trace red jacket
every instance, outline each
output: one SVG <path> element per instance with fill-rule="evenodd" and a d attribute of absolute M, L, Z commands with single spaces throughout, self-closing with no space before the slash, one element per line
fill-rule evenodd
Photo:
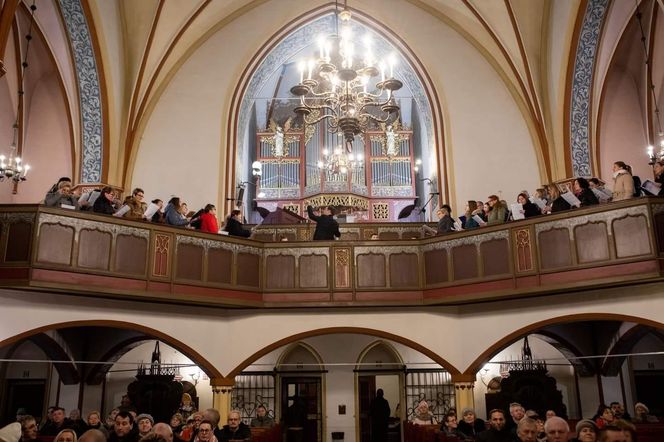
<path fill-rule="evenodd" d="M 201 224 L 200 231 L 205 232 L 213 233 L 217 234 L 219 230 L 217 218 L 209 212 L 207 213 L 202 213 L 200 216 Z"/>

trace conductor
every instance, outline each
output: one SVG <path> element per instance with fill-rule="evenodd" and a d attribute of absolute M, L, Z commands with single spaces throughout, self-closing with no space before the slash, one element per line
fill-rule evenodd
<path fill-rule="evenodd" d="M 310 204 L 307 208 L 309 218 L 317 223 L 313 239 L 316 240 L 332 240 L 341 236 L 338 223 L 333 217 L 332 206 L 325 206 L 321 207 L 321 216 L 316 216 L 311 205 Z"/>

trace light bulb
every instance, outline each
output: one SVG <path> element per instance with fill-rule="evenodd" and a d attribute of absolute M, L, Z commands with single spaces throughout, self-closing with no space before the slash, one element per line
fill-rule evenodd
<path fill-rule="evenodd" d="M 421 165 L 422 162 L 421 159 L 417 158 L 419 159 L 416 159 L 415 164 L 417 165 Z"/>
<path fill-rule="evenodd" d="M 322 161 L 318 161 L 317 165 L 319 169 L 323 169 L 324 167 L 324 163 Z"/>
<path fill-rule="evenodd" d="M 362 153 L 358 153 L 356 157 L 357 161 L 361 162 L 362 160 L 363 162 L 364 157 Z"/>
<path fill-rule="evenodd" d="M 322 152 L 324 156 L 328 156 L 329 155 L 329 151 L 326 147 Z"/>
<path fill-rule="evenodd" d="M 344 166 L 343 165 L 340 169 L 340 171 L 342 174 L 346 174 L 347 172 L 347 168 Z"/>

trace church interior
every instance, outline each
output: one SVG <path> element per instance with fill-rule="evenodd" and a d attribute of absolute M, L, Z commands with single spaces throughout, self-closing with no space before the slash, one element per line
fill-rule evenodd
<path fill-rule="evenodd" d="M 658 0 L 0 0 L 0 349 L 0 427 L 14 421 L 19 407 L 42 421 L 49 405 L 105 415 L 128 400 L 146 405 L 150 382 L 175 389 L 172 408 L 162 410 L 156 400 L 145 408 L 168 419 L 187 392 L 198 410 L 217 409 L 223 426 L 231 409 L 248 425 L 261 405 L 282 426 L 289 407 L 306 399 L 305 442 L 372 441 L 369 406 L 380 388 L 390 406 L 390 440 L 416 441 L 405 429 L 424 400 L 440 424 L 448 413 L 470 408 L 485 420 L 490 410 L 518 402 L 542 416 L 549 409 L 573 423 L 594 416 L 600 405 L 618 402 L 634 417 L 636 403 L 648 404 L 650 416 L 664 420 L 664 198 L 649 194 L 588 206 L 461 229 L 474 213 L 467 206 L 496 198 L 513 207 L 518 195 L 553 186 L 570 195 L 576 178 L 593 178 L 616 193 L 616 162 L 625 162 L 642 182 L 660 186 L 664 156 L 664 2 Z M 61 177 L 69 177 L 76 196 L 108 188 L 119 201 L 142 191 L 145 203 L 180 199 L 192 213 L 212 204 L 221 228 L 236 210 L 252 236 L 248 238 L 63 207 L 46 207 L 45 196 Z M 333 207 L 341 238 L 314 241 L 318 226 L 307 213 L 307 207 Z M 453 232 L 431 236 L 443 208 L 459 221 Z M 663 440 L 664 425 L 636 426 L 642 440 Z"/>

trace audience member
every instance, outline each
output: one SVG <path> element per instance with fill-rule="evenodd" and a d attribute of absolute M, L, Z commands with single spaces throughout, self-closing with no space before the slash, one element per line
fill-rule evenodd
<path fill-rule="evenodd" d="M 546 418 L 546 420 L 550 419 L 550 418 L 555 416 L 557 415 L 555 411 L 553 410 L 547 410 L 545 414 Z"/>
<path fill-rule="evenodd" d="M 251 431 L 249 427 L 241 421 L 241 415 L 239 411 L 233 410 L 228 415 L 228 424 L 224 426 L 220 433 L 221 435 L 219 442 L 226 442 L 234 440 L 242 440 L 251 438 Z"/>
<path fill-rule="evenodd" d="M 78 442 L 107 442 L 107 437 L 99 430 L 94 429 L 90 429 L 84 433 L 78 438 Z"/>
<path fill-rule="evenodd" d="M 168 424 L 162 423 L 158 423 L 154 425 L 153 430 L 154 434 L 161 436 L 165 442 L 173 442 L 174 436 L 172 429 Z"/>
<path fill-rule="evenodd" d="M 596 442 L 597 438 L 598 429 L 594 422 L 590 419 L 581 419 L 577 424 L 575 429 L 576 431 L 576 442 Z"/>
<path fill-rule="evenodd" d="M 657 196 L 664 196 L 664 158 L 654 163 L 653 168 L 655 178 L 655 182 L 660 185 L 660 190 Z"/>
<path fill-rule="evenodd" d="M 98 430 L 102 432 L 106 438 L 109 436 L 108 430 L 102 425 L 100 413 L 97 411 L 90 411 L 87 416 L 87 429 L 94 429 Z"/>
<path fill-rule="evenodd" d="M 251 230 L 245 229 L 243 227 L 242 218 L 242 214 L 240 210 L 234 209 L 231 213 L 227 218 L 224 228 L 224 231 L 228 232 L 230 236 L 235 236 L 249 238 L 251 235 Z"/>
<path fill-rule="evenodd" d="M 478 435 L 477 438 L 477 442 L 512 442 L 514 438 L 512 433 L 505 426 L 506 423 L 505 414 L 501 409 L 494 409 L 489 412 L 489 428 Z"/>
<path fill-rule="evenodd" d="M 516 428 L 519 422 L 525 415 L 525 409 L 520 403 L 512 402 L 509 407 L 510 418 L 507 419 L 505 426 L 508 429 L 514 434 L 516 434 Z"/>
<path fill-rule="evenodd" d="M 599 204 L 599 200 L 595 195 L 590 188 L 589 182 L 584 178 L 580 177 L 576 178 L 573 184 L 573 189 L 576 196 L 580 201 L 582 207 Z"/>
<path fill-rule="evenodd" d="M 637 431 L 635 425 L 628 421 L 621 419 L 616 419 L 614 426 L 622 430 L 625 442 L 632 442 L 636 441 L 637 435 Z"/>
<path fill-rule="evenodd" d="M 213 233 L 219 233 L 219 228 L 218 223 L 216 215 L 216 207 L 212 204 L 207 204 L 200 215 L 200 231 L 204 232 Z"/>
<path fill-rule="evenodd" d="M 613 201 L 619 201 L 632 198 L 634 197 L 634 182 L 631 173 L 627 170 L 627 166 L 623 161 L 618 161 L 613 164 L 613 179 L 614 183 L 613 188 Z"/>
<path fill-rule="evenodd" d="M 151 432 L 147 434 L 146 435 L 139 438 L 138 442 L 166 442 L 166 440 L 162 435 L 154 433 L 155 432 Z"/>
<path fill-rule="evenodd" d="M 434 424 L 438 423 L 436 417 L 429 411 L 429 405 L 426 400 L 422 400 L 418 405 L 414 411 L 413 415 L 411 418 L 411 422 L 416 425 L 427 425 Z"/>
<path fill-rule="evenodd" d="M 46 192 L 48 193 L 52 193 L 57 192 L 61 184 L 61 183 L 65 182 L 69 184 L 70 188 L 72 185 L 72 181 L 70 177 L 61 177 L 55 184 L 51 186 L 51 188 Z"/>
<path fill-rule="evenodd" d="M 518 423 L 516 429 L 517 442 L 537 442 L 537 436 L 538 434 L 536 421 L 527 417 L 523 417 Z"/>
<path fill-rule="evenodd" d="M 316 227 L 313 238 L 315 240 L 333 240 L 341 237 L 341 235 L 337 221 L 333 217 L 333 210 L 332 206 L 324 206 L 320 208 L 320 215 L 315 214 L 312 206 L 308 206 L 307 211 L 309 219 L 316 222 Z"/>
<path fill-rule="evenodd" d="M 635 415 L 632 421 L 639 423 L 647 423 L 645 422 L 654 423 L 659 422 L 659 419 L 655 416 L 651 415 L 648 407 L 643 403 L 637 402 L 634 407 L 635 411 Z"/>
<path fill-rule="evenodd" d="M 601 442 L 626 442 L 627 440 L 623 431 L 621 428 L 612 425 L 607 427 L 600 431 L 600 435 L 599 440 Z"/>
<path fill-rule="evenodd" d="M 38 428 L 36 420 L 33 416 L 29 415 L 22 415 L 18 421 L 21 425 L 21 442 L 32 442 L 38 440 Z"/>
<path fill-rule="evenodd" d="M 154 424 L 154 419 L 151 415 L 146 413 L 139 414 L 136 419 L 136 422 L 138 430 L 139 438 L 143 437 L 151 431 Z"/>
<path fill-rule="evenodd" d="M 21 437 L 21 423 L 15 422 L 4 427 L 0 428 L 0 442 L 18 442 Z"/>
<path fill-rule="evenodd" d="M 458 424 L 457 419 L 455 414 L 449 413 L 443 417 L 443 423 L 441 427 L 441 432 L 443 432 L 446 437 L 450 438 L 465 439 L 465 435 L 458 429 Z M 535 441 L 528 441 L 531 442 L 537 442 Z"/>
<path fill-rule="evenodd" d="M 632 171 L 632 170 L 631 166 L 627 165 L 626 164 L 626 169 L 632 177 L 633 181 L 634 191 L 634 197 L 638 197 L 643 196 L 642 182 L 639 176 L 636 176 Z"/>
<path fill-rule="evenodd" d="M 138 438 L 137 437 L 138 432 L 134 431 L 134 419 L 131 413 L 127 411 L 120 411 L 116 416 L 114 421 L 113 430 L 108 439 L 109 442 L 137 442 Z"/>
<path fill-rule="evenodd" d="M 109 414 L 106 419 L 105 426 L 109 432 L 109 435 L 113 430 L 114 425 L 115 421 L 115 418 L 120 411 L 120 409 L 118 408 L 113 408 Z"/>
<path fill-rule="evenodd" d="M 610 403 L 610 407 L 616 419 L 619 419 L 627 421 L 631 421 L 631 416 L 625 410 L 624 406 L 619 402 L 614 401 Z"/>
<path fill-rule="evenodd" d="M 549 442 L 568 442 L 569 424 L 563 419 L 557 416 L 553 416 L 546 421 L 545 425 L 546 441 Z"/>
<path fill-rule="evenodd" d="M 610 407 L 603 404 L 599 406 L 599 407 L 594 419 L 595 423 L 599 429 L 601 429 L 608 425 L 612 425 L 615 419 L 614 415 Z"/>
<path fill-rule="evenodd" d="M 487 222 L 489 224 L 495 224 L 504 223 L 507 215 L 507 211 L 506 208 L 496 195 L 492 195 L 488 197 L 488 202 L 490 209 L 489 213 L 488 211 Z"/>
<path fill-rule="evenodd" d="M 184 425 L 184 420 L 181 414 L 179 413 L 175 413 L 171 418 L 169 424 L 173 434 L 177 435 L 181 432 Z"/>
<path fill-rule="evenodd" d="M 147 209 L 147 204 L 143 201 L 144 197 L 144 193 L 143 189 L 139 188 L 135 188 L 132 192 L 132 196 L 126 203 L 131 209 L 124 214 L 124 218 L 138 220 L 144 219 L 144 214 Z"/>
<path fill-rule="evenodd" d="M 256 409 L 256 417 L 251 420 L 250 425 L 251 427 L 264 428 L 272 428 L 275 424 L 274 419 L 267 415 L 267 411 L 265 405 L 259 405 Z"/>
<path fill-rule="evenodd" d="M 92 211 L 96 213 L 111 215 L 116 211 L 113 205 L 114 195 L 113 190 L 109 185 L 101 189 L 101 195 L 95 201 L 92 207 Z"/>
<path fill-rule="evenodd" d="M 58 185 L 57 191 L 47 193 L 44 202 L 45 206 L 50 207 L 55 207 L 59 208 L 64 205 L 73 207 L 77 210 L 78 206 L 78 199 L 72 192 L 71 181 L 61 181 Z"/>
<path fill-rule="evenodd" d="M 475 413 L 473 409 L 469 408 L 464 408 L 461 415 L 462 419 L 458 424 L 458 429 L 468 438 L 475 438 L 478 434 L 486 429 L 485 422 L 481 419 L 477 418 Z"/>
<path fill-rule="evenodd" d="M 551 200 L 551 204 L 549 210 L 550 213 L 554 213 L 571 209 L 571 205 L 561 196 L 560 191 L 557 186 L 554 184 L 549 187 L 549 195 Z"/>
<path fill-rule="evenodd" d="M 52 412 L 50 421 L 40 430 L 40 435 L 45 436 L 55 436 L 64 429 L 67 429 L 71 427 L 71 421 L 65 417 L 65 412 L 64 408 L 60 407 L 54 407 Z"/>
<path fill-rule="evenodd" d="M 76 432 L 72 429 L 64 429 L 57 434 L 53 440 L 53 442 L 77 442 L 77 437 Z"/>

